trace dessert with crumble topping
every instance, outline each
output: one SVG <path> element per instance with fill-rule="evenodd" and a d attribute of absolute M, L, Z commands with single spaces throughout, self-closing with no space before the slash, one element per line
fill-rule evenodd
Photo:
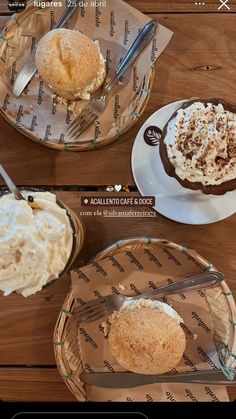
<path fill-rule="evenodd" d="M 212 99 L 210 100 L 197 100 L 187 102 L 173 114 L 165 126 L 162 135 L 160 146 L 160 155 L 165 170 L 168 175 L 176 178 L 182 186 L 195 190 L 200 189 L 203 193 L 219 195 L 223 194 L 236 188 L 236 106 L 227 103 L 219 99 Z"/>

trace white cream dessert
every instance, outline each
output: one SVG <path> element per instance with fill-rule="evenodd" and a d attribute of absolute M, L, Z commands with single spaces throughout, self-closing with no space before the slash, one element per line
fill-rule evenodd
<path fill-rule="evenodd" d="M 157 309 L 165 313 L 176 320 L 179 323 L 183 322 L 183 320 L 179 315 L 170 305 L 157 300 L 155 300 L 140 298 L 141 299 L 133 300 L 126 300 L 123 304 L 119 311 L 114 312 L 112 315 L 110 319 L 114 319 L 112 318 L 117 317 L 125 312 L 136 309 L 138 306 L 138 308 L 143 307 L 148 307 L 153 309 Z"/>
<path fill-rule="evenodd" d="M 49 282 L 57 278 L 64 269 L 71 255 L 73 240 L 73 236 L 69 218 L 66 211 L 57 204 L 55 195 L 48 192 L 30 192 L 22 191 L 24 197 L 32 196 L 34 200 L 32 208 L 27 201 L 15 199 L 12 194 L 5 194 L 0 199 L 0 288 L 6 296 L 15 291 L 26 297 L 39 291 Z"/>
<path fill-rule="evenodd" d="M 175 170 L 176 175 L 181 179 L 191 182 L 199 182 L 203 185 L 220 185 L 225 182 L 230 181 L 236 178 L 236 114 L 230 111 L 225 109 L 223 103 L 204 103 L 196 101 L 186 108 L 180 108 L 172 119 L 168 123 L 165 135 L 164 142 L 167 148 L 168 157 Z"/>
<path fill-rule="evenodd" d="M 82 33 L 78 31 L 61 28 L 59 29 L 53 29 L 42 37 L 39 42 L 36 51 L 35 59 L 36 67 L 41 77 L 57 94 L 63 98 L 73 100 L 81 99 L 90 100 L 90 94 L 97 90 L 103 83 L 106 74 L 105 61 L 101 53 L 98 40 L 94 41 Z"/>

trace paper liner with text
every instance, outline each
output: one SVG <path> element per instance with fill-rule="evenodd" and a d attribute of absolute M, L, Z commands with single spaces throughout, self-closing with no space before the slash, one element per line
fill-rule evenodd
<path fill-rule="evenodd" d="M 177 280 L 182 277 L 200 272 L 211 266 L 195 252 L 165 241 L 158 241 L 152 244 L 144 243 L 134 244 L 132 241 L 120 249 L 117 248 L 103 257 L 99 256 L 89 265 L 72 272 L 72 294 L 76 306 L 97 296 L 118 292 L 128 295 L 137 294 L 164 282 L 168 279 Z M 231 345 L 235 340 L 229 320 L 229 309 L 225 304 L 225 299 L 221 287 L 207 290 L 207 292 L 193 291 L 188 293 L 165 297 L 160 300 L 171 303 L 185 322 L 184 330 L 186 335 L 187 344 L 183 359 L 174 372 L 183 371 L 193 371 L 200 369 L 219 368 L 217 351 L 224 345 Z M 125 390 L 102 389 L 86 386 L 86 399 L 91 400 L 117 400 L 136 401 L 167 400 L 171 401 L 178 400 L 192 401 L 201 400 L 228 400 L 227 392 L 224 387 L 216 386 L 186 384 L 154 384 Z M 78 333 L 79 356 L 82 360 L 84 371 L 90 372 L 97 371 L 111 372 L 123 370 L 111 355 L 102 324 L 105 318 L 90 324 L 81 324 Z M 75 323 L 71 315 L 67 322 L 68 333 L 76 333 Z M 221 314 L 217 315 L 218 310 L 222 310 Z M 68 358 L 72 359 L 72 352 Z M 229 363 L 232 367 L 232 359 Z"/>
<path fill-rule="evenodd" d="M 147 103 L 153 78 L 152 69 L 157 58 L 166 47 L 172 35 L 170 31 L 159 24 L 155 37 L 130 70 L 127 70 L 122 79 L 113 89 L 109 95 L 107 105 L 103 113 L 93 125 L 75 142 L 67 137 L 66 128 L 80 111 L 87 103 L 81 100 L 77 101 L 64 101 L 52 92 L 48 85 L 35 76 L 19 98 L 14 98 L 12 94 L 12 88 L 17 75 L 35 45 L 42 35 L 52 28 L 54 23 L 62 12 L 62 8 L 52 7 L 38 10 L 30 0 L 26 10 L 20 14 L 13 17 L 0 38 L 0 102 L 1 114 L 14 126 L 29 138 L 46 146 L 58 149 L 82 150 L 95 148 L 113 141 L 136 122 Z M 91 38 L 99 41 L 102 53 L 105 59 L 108 79 L 112 77 L 117 66 L 137 35 L 139 30 L 151 19 L 121 0 L 109 0 L 105 6 L 92 7 L 88 1 L 88 7 L 80 7 L 69 21 L 68 28 L 79 30 Z"/>

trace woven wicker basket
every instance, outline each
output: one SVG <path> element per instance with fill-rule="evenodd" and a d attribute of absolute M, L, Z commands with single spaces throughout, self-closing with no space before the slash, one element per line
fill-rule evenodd
<path fill-rule="evenodd" d="M 39 11 L 30 0 L 24 12 L 17 15 L 13 15 L 0 37 L 0 76 L 2 80 L 0 87 L 0 99 L 2 103 L 7 102 L 7 110 L 9 105 L 14 111 L 7 111 L 3 105 L 0 109 L 0 115 L 11 125 L 25 136 L 30 139 L 47 147 L 59 150 L 79 151 L 92 150 L 106 145 L 118 139 L 133 126 L 135 125 L 147 106 L 154 79 L 154 67 L 151 67 L 143 79 L 140 87 L 117 119 L 115 126 L 111 125 L 107 135 L 96 138 L 83 139 L 81 134 L 79 141 L 71 141 L 65 137 L 63 141 L 59 138 L 50 139 L 44 140 L 37 131 L 38 119 L 35 130 L 31 126 L 26 126 L 17 120 L 17 113 L 19 109 L 19 101 L 12 96 L 9 78 L 14 77 L 14 66 L 9 71 L 8 64 L 9 60 L 16 56 L 27 57 L 25 51 L 29 49 L 29 45 L 33 45 L 36 33 L 40 28 Z M 45 113 L 44 120 L 53 125 L 55 123 L 52 116 L 48 120 L 48 109 L 45 109 Z M 34 94 L 30 93 L 28 99 L 30 101 L 29 106 L 33 107 L 35 98 L 33 101 Z M 31 111 L 23 111 L 27 114 Z"/>
<path fill-rule="evenodd" d="M 57 366 L 62 377 L 70 390 L 79 401 L 86 401 L 86 393 L 85 388 L 79 377 L 82 371 L 82 362 L 78 340 L 77 327 L 71 313 L 79 306 L 71 291 L 67 296 L 60 313 L 54 332 L 54 349 Z M 208 305 L 212 323 L 214 330 L 214 338 L 220 361 L 222 365 L 222 369 L 227 376 L 227 371 L 236 369 L 236 359 L 235 355 L 236 349 L 236 335 L 235 331 L 236 319 L 236 309 L 234 300 L 232 294 L 224 280 L 219 287 L 206 290 L 206 298 Z M 122 240 L 107 247 L 99 253 L 93 260 L 97 261 L 121 251 L 125 250 L 127 246 L 133 250 L 150 243 L 157 246 L 164 245 L 179 251 L 183 251 L 183 247 L 165 240 L 157 239 L 148 237 Z M 207 269 L 215 269 L 211 264 L 199 255 L 196 254 L 196 259 Z"/>

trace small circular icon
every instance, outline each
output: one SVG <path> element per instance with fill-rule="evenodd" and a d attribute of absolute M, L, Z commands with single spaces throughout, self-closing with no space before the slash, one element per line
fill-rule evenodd
<path fill-rule="evenodd" d="M 88 204 L 89 200 L 88 202 L 88 199 L 84 199 L 84 203 L 87 204 Z"/>
<path fill-rule="evenodd" d="M 27 5 L 27 0 L 8 0 L 8 7 L 11 12 L 18 13 L 22 12 L 25 9 Z"/>
<path fill-rule="evenodd" d="M 155 146 L 158 145 L 162 134 L 162 130 L 158 127 L 154 126 L 149 126 L 145 131 L 143 136 L 144 140 L 147 144 L 151 146 Z"/>

